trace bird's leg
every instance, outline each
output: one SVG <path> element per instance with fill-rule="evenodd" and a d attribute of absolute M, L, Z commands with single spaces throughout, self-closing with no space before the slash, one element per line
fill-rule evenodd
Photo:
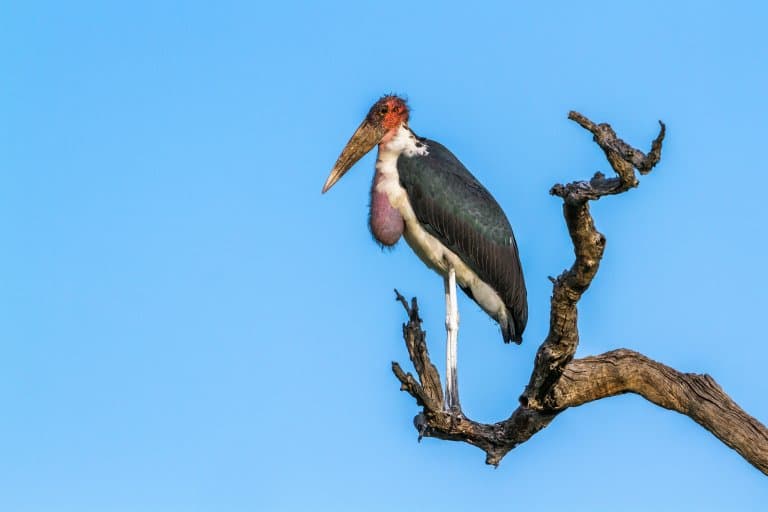
<path fill-rule="evenodd" d="M 446 378 L 445 409 L 449 412 L 461 412 L 458 395 L 457 372 L 457 352 L 459 319 L 457 302 L 455 269 L 449 265 L 448 273 L 444 280 L 445 285 L 446 305 L 446 329 L 447 333 L 446 352 Z"/>

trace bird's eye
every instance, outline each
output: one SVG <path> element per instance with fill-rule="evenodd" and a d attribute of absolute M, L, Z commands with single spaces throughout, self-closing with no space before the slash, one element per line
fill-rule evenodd
<path fill-rule="evenodd" d="M 388 112 L 388 108 L 385 106 L 381 108 L 380 111 L 381 114 L 386 114 Z"/>

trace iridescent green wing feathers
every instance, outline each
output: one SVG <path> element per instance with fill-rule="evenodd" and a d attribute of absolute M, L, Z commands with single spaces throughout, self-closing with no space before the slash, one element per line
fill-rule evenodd
<path fill-rule="evenodd" d="M 514 321 L 509 337 L 518 342 L 527 322 L 527 303 L 526 290 L 516 243 L 511 226 L 500 206 L 485 188 L 447 148 L 432 140 L 421 139 L 428 149 L 428 155 L 410 157 L 403 154 L 398 160 L 397 166 L 401 183 L 407 193 L 415 215 L 428 231 L 456 254 L 484 281 L 499 293 Z"/>

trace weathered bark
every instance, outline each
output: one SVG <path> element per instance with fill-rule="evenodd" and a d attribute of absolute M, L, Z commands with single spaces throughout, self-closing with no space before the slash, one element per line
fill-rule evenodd
<path fill-rule="evenodd" d="M 574 359 L 579 340 L 577 321 L 577 303 L 596 275 L 605 247 L 605 237 L 596 230 L 589 208 L 589 201 L 624 192 L 639 185 L 635 169 L 642 175 L 648 174 L 660 159 L 665 127 L 660 121 L 660 132 L 647 155 L 622 141 L 608 124 L 596 124 L 577 112 L 571 112 L 568 117 L 593 134 L 593 140 L 601 147 L 617 176 L 609 179 L 599 172 L 590 180 L 555 186 L 549 192 L 563 199 L 563 212 L 574 247 L 575 261 L 571 268 L 553 279 L 549 333 L 538 350 L 530 380 L 520 398 L 520 405 L 508 419 L 492 424 L 477 423 L 460 413 L 450 413 L 443 410 L 443 393 L 439 373 L 430 360 L 415 298 L 410 304 L 397 292 L 397 297 L 406 309 L 409 319 L 402 329 L 409 355 L 419 379 L 403 371 L 398 363 L 392 362 L 392 370 L 401 382 L 401 389 L 412 395 L 423 409 L 414 420 L 420 439 L 424 436 L 470 443 L 484 450 L 487 464 L 497 465 L 508 452 L 544 428 L 563 410 L 596 400 L 628 392 L 639 394 L 656 405 L 685 414 L 704 427 L 768 476 L 768 429 L 741 409 L 717 384 L 710 376 L 682 373 L 630 350 L 620 349 L 596 356 Z"/>

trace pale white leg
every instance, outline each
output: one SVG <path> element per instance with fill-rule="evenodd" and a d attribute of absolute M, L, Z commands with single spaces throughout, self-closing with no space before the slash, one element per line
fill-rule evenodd
<path fill-rule="evenodd" d="M 457 351 L 459 319 L 457 300 L 455 268 L 449 267 L 448 274 L 444 280 L 445 285 L 446 307 L 446 329 L 447 333 L 446 352 L 446 379 L 445 408 L 447 411 L 454 412 L 460 411 L 460 407 L 458 395 L 457 372 Z"/>

